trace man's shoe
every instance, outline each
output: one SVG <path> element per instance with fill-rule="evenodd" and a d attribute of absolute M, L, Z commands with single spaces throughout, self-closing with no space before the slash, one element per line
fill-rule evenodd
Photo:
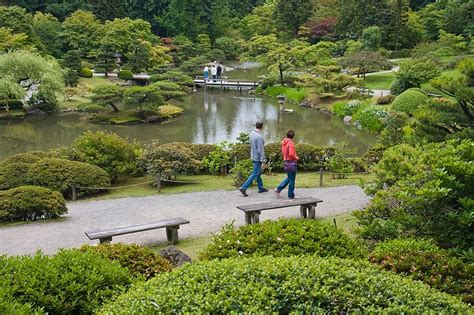
<path fill-rule="evenodd" d="M 239 189 L 239 190 L 242 194 L 244 197 L 248 197 L 248 194 L 247 194 L 245 189 Z"/>
<path fill-rule="evenodd" d="M 287 199 L 291 200 L 298 199 L 301 197 L 297 196 L 295 196 L 291 198 L 290 197 Z"/>
<path fill-rule="evenodd" d="M 259 189 L 258 193 L 263 193 L 268 192 L 268 189 L 264 188 L 260 190 Z"/>
<path fill-rule="evenodd" d="M 278 191 L 277 187 L 276 189 L 275 187 L 274 192 L 278 199 L 280 196 L 280 191 Z"/>

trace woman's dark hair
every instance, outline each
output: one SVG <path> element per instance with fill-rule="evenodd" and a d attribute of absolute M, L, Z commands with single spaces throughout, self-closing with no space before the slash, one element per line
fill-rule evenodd
<path fill-rule="evenodd" d="M 292 139 L 294 139 L 292 138 L 296 135 L 295 134 L 294 130 L 290 129 L 289 129 L 286 134 L 287 136 L 287 138 Z"/>

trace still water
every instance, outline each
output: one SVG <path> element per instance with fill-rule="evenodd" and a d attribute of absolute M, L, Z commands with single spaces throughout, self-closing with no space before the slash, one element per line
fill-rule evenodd
<path fill-rule="evenodd" d="M 351 126 L 347 126 L 337 117 L 308 108 L 301 108 L 297 105 L 285 104 L 285 108 L 295 109 L 292 113 L 281 112 L 276 100 L 263 97 L 250 95 L 246 92 L 234 92 L 215 90 L 201 91 L 190 96 L 179 105 L 185 108 L 184 115 L 174 120 L 163 123 L 121 126 L 109 125 L 99 125 L 90 123 L 88 114 L 68 113 L 34 117 L 28 117 L 24 120 L 0 121 L 0 161 L 12 154 L 32 150 L 47 150 L 60 145 L 70 145 L 76 137 L 88 130 L 96 131 L 98 130 L 111 131 L 129 139 L 135 139 L 145 144 L 157 139 L 160 143 L 179 141 L 198 143 L 217 143 L 223 140 L 234 141 L 239 133 L 251 131 L 256 120 L 261 119 L 265 123 L 263 133 L 267 143 L 279 141 L 284 137 L 286 130 L 290 128 L 296 131 L 295 141 L 321 145 L 333 145 L 339 142 L 345 142 L 358 153 L 362 154 L 376 140 L 374 136 Z"/>

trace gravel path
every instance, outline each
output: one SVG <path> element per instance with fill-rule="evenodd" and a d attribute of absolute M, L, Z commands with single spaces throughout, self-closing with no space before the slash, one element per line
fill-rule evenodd
<path fill-rule="evenodd" d="M 39 249 L 49 254 L 56 252 L 60 248 L 67 248 L 76 247 L 82 244 L 93 244 L 99 241 L 90 241 L 83 232 L 147 223 L 172 217 L 181 216 L 189 220 L 190 224 L 181 226 L 179 233 L 180 239 L 199 236 L 219 231 L 223 224 L 235 221 L 235 225 L 244 225 L 244 214 L 235 206 L 265 202 L 274 201 L 276 197 L 271 191 L 264 194 L 258 194 L 250 189 L 248 198 L 243 198 L 237 191 L 219 191 L 137 197 L 98 201 L 72 202 L 68 204 L 69 212 L 65 217 L 56 220 L 4 226 L 0 227 L 0 254 L 30 254 Z M 298 196 L 303 197 L 316 197 L 322 199 L 323 203 L 318 205 L 316 212 L 320 217 L 349 212 L 364 207 L 369 199 L 358 186 L 344 186 L 340 187 L 313 189 L 298 189 Z M 112 242 L 122 242 L 144 244 L 158 243 L 167 241 L 164 229 L 150 231 L 114 237 Z M 274 219 L 283 216 L 287 217 L 299 215 L 298 208 L 286 208 L 262 212 L 261 220 Z"/>

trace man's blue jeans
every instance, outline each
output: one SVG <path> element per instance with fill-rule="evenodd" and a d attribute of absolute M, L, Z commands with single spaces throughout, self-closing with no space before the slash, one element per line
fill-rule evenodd
<path fill-rule="evenodd" d="M 261 191 L 264 189 L 263 182 L 261 177 L 262 171 L 262 162 L 258 161 L 253 161 L 253 171 L 252 173 L 247 180 L 241 187 L 240 189 L 244 190 L 248 189 L 255 179 L 256 179 L 258 187 L 258 190 Z"/>
<path fill-rule="evenodd" d="M 276 188 L 279 193 L 289 185 L 288 190 L 288 198 L 292 199 L 295 198 L 295 194 L 294 192 L 295 188 L 296 172 L 297 171 L 292 172 L 287 172 L 287 178 L 283 180 L 277 188 Z"/>

